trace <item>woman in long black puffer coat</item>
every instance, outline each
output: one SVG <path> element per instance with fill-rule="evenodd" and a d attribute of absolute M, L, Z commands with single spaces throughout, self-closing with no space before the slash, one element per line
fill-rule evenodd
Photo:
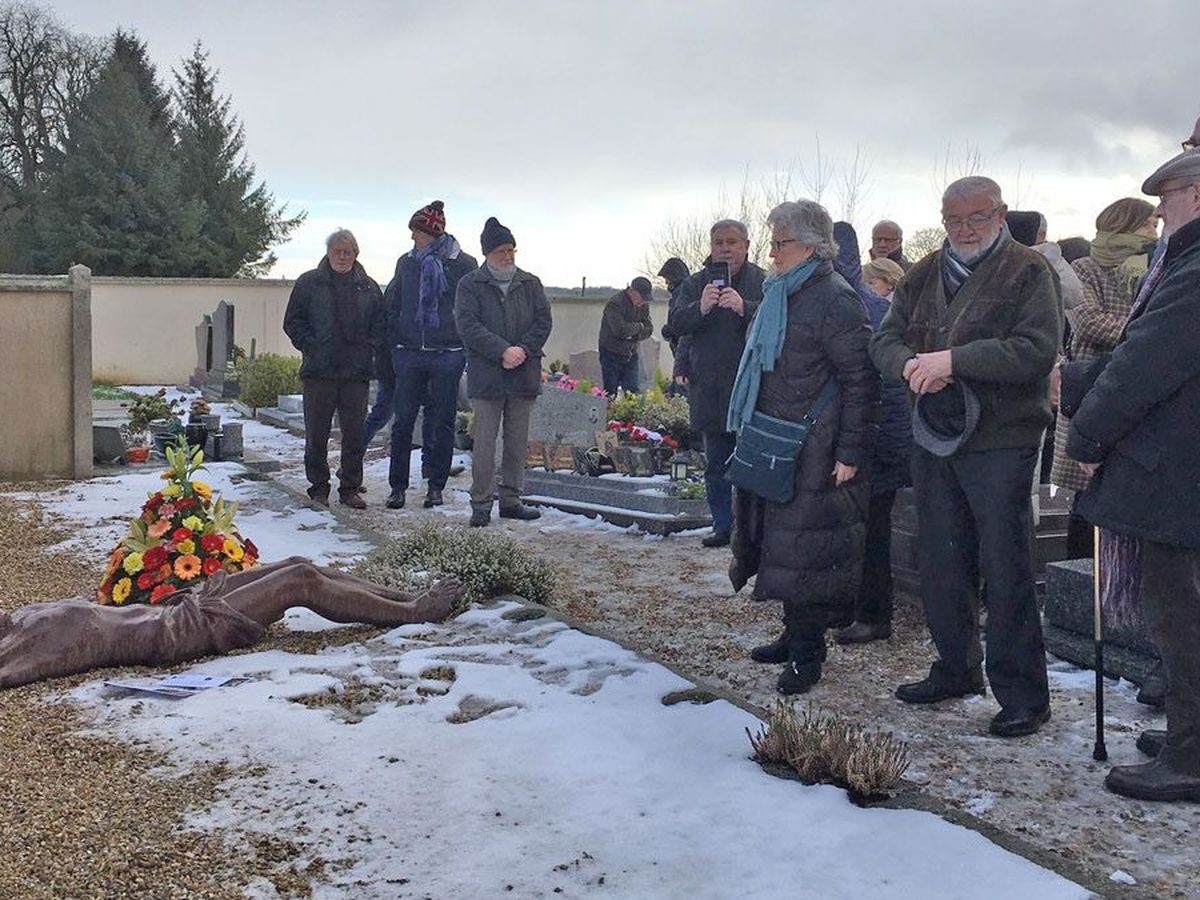
<path fill-rule="evenodd" d="M 774 263 L 757 316 L 762 319 L 748 336 L 729 412 L 729 430 L 737 430 L 753 412 L 797 422 L 813 407 L 829 379 L 835 379 L 838 392 L 818 416 L 797 461 L 795 496 L 787 503 L 770 502 L 741 490 L 736 491 L 731 580 L 737 590 L 755 573 L 754 599 L 782 601 L 784 630 L 780 638 L 751 652 L 758 662 L 787 662 L 777 686 L 784 694 L 803 693 L 818 682 L 825 653 L 824 630 L 850 623 L 861 571 L 866 514 L 869 500 L 868 474 L 880 380 L 867 355 L 871 333 L 864 305 L 855 291 L 831 266 L 836 250 L 829 213 L 814 201 L 780 203 L 769 215 Z"/>

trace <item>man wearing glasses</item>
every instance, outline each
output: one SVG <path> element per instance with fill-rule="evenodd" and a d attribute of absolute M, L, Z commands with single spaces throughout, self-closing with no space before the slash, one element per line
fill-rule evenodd
<path fill-rule="evenodd" d="M 939 656 L 925 680 L 900 686 L 895 693 L 903 702 L 927 704 L 984 691 L 978 621 L 979 576 L 986 581 L 988 605 L 986 668 L 989 682 L 1001 709 L 989 724 L 991 733 L 1005 738 L 1035 733 L 1050 715 L 1045 657 L 1032 568 L 1032 515 L 1030 489 L 1045 427 L 1052 421 L 1046 393 L 1061 337 L 1061 300 L 1051 269 L 1043 257 L 1013 240 L 1007 230 L 1001 188 L 990 178 L 974 176 L 952 182 L 943 195 L 942 214 L 948 237 L 942 248 L 914 265 L 897 287 L 891 306 L 871 344 L 872 359 L 885 378 L 903 379 L 917 398 L 921 421 L 942 439 L 920 441 L 913 451 L 912 468 L 919 525 L 919 566 L 926 619 Z"/>

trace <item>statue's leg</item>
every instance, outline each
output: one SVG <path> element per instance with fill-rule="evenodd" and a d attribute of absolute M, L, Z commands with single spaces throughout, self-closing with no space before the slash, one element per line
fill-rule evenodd
<path fill-rule="evenodd" d="M 305 607 L 334 622 L 392 625 L 445 620 L 463 590 L 454 580 L 440 581 L 427 591 L 412 596 L 390 589 L 381 589 L 370 583 L 350 576 L 339 577 L 306 561 L 293 562 L 289 560 L 251 581 L 228 579 L 229 588 L 221 597 L 226 603 L 264 626 L 280 620 L 288 608 L 299 606 Z M 398 595 L 399 599 L 381 595 L 381 590 Z"/>

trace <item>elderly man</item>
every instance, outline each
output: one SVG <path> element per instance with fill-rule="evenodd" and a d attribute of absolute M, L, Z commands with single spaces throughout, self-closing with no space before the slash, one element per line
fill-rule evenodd
<path fill-rule="evenodd" d="M 713 532 L 701 541 L 705 547 L 729 546 L 733 521 L 732 486 L 725 477 L 727 460 L 733 452 L 736 435 L 727 429 L 728 405 L 744 346 L 747 327 L 761 301 L 765 271 L 748 261 L 749 237 L 745 223 L 723 218 L 710 228 L 711 254 L 704 269 L 686 278 L 669 313 L 669 328 L 684 341 L 690 339 L 689 364 L 689 399 L 692 430 L 703 435 L 706 464 L 705 478 L 708 504 L 713 520 Z"/>
<path fill-rule="evenodd" d="M 458 280 L 478 267 L 475 258 L 462 251 L 456 239 L 447 232 L 443 201 L 436 200 L 412 214 L 409 224 L 414 249 L 400 257 L 385 296 L 388 336 L 395 380 L 395 417 L 392 429 L 388 508 L 403 508 L 410 477 L 411 440 L 417 413 L 424 407 L 422 459 L 428 467 L 425 509 L 441 505 L 453 455 L 453 443 L 459 384 L 465 365 L 465 352 L 455 322 L 454 305 Z"/>
<path fill-rule="evenodd" d="M 1092 478 L 1077 504 L 1078 513 L 1097 526 L 1140 539 L 1142 556 L 1141 604 L 1166 672 L 1167 733 L 1145 733 L 1138 748 L 1158 752 L 1154 761 L 1142 765 L 1113 767 L 1104 782 L 1110 791 L 1138 799 L 1200 801 L 1200 589 L 1200 481 L 1197 477 L 1197 446 L 1200 442 L 1200 150 L 1192 149 L 1171 159 L 1144 181 L 1142 192 L 1158 197 L 1165 249 L 1157 255 L 1136 297 L 1122 335 L 1109 360 L 1071 421 L 1067 451 Z"/>
<path fill-rule="evenodd" d="M 951 183 L 943 196 L 942 215 L 948 236 L 943 248 L 916 263 L 898 286 L 890 308 L 871 344 L 871 356 L 885 378 L 904 379 L 919 399 L 932 441 L 919 439 L 911 460 L 919 525 L 919 564 L 925 613 L 939 656 L 926 679 L 897 688 L 897 698 L 910 703 L 928 703 L 984 692 L 978 622 L 979 574 L 986 580 L 988 592 L 987 675 L 1001 708 L 989 728 L 998 737 L 1033 734 L 1050 716 L 1046 665 L 1032 569 L 1032 516 L 1030 490 L 1044 430 L 1051 420 L 1046 390 L 1061 338 L 1061 304 L 1052 272 L 1043 257 L 1013 241 L 1004 225 L 1005 207 L 998 184 L 986 177 L 968 177 Z"/>
<path fill-rule="evenodd" d="M 337 411 L 341 437 L 341 454 L 338 491 L 341 503 L 357 510 L 367 507 L 358 490 L 362 484 L 366 410 L 370 380 L 376 370 L 376 356 L 384 352 L 385 323 L 381 290 L 357 261 L 359 246 L 351 231 L 339 228 L 326 239 L 327 253 L 316 269 L 303 273 L 294 284 L 284 316 L 283 329 L 302 357 L 300 374 L 303 386 L 305 430 L 305 465 L 309 497 L 318 504 L 329 505 L 330 477 L 327 454 L 333 414 Z"/>
<path fill-rule="evenodd" d="M 614 294 L 605 305 L 599 332 L 599 355 L 605 392 L 612 396 L 620 389 L 636 392 L 640 389 L 638 346 L 654 332 L 649 313 L 649 304 L 652 298 L 652 287 L 648 279 L 636 276 L 627 288 Z"/>
<path fill-rule="evenodd" d="M 911 268 L 912 264 L 903 254 L 903 232 L 898 224 L 890 220 L 881 220 L 872 228 L 872 243 L 869 253 L 870 259 L 889 259 L 896 263 L 906 272 Z"/>

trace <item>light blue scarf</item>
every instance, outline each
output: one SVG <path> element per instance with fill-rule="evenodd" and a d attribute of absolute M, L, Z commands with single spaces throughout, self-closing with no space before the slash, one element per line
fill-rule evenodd
<path fill-rule="evenodd" d="M 796 291 L 822 261 L 814 255 L 807 261 L 782 274 L 768 277 L 763 285 L 763 299 L 749 329 L 730 400 L 726 428 L 729 432 L 738 432 L 750 419 L 755 409 L 763 371 L 773 371 L 782 350 L 786 332 L 788 295 Z"/>

